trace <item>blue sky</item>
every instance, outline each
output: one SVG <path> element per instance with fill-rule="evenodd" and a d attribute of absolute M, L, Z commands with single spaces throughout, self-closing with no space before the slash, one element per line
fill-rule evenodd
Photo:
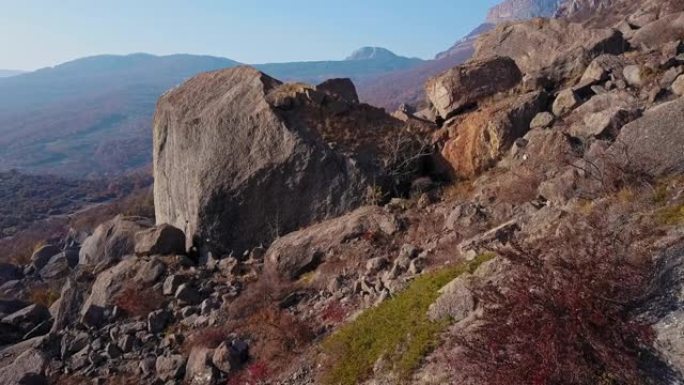
<path fill-rule="evenodd" d="M 188 53 L 221 56 L 248 63 L 341 59 L 358 47 L 369 45 L 386 47 L 399 54 L 424 58 L 430 58 L 478 25 L 484 18 L 489 7 L 499 0 L 344 0 L 340 1 L 318 0 L 111 0 L 0 0 L 0 68 L 30 70 L 56 64 L 76 58 L 98 54 L 120 54 L 143 52 L 157 54 Z"/>

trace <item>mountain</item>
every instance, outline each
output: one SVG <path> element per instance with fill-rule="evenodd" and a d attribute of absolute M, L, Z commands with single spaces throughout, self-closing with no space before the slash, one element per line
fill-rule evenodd
<path fill-rule="evenodd" d="M 364 47 L 355 51 L 344 60 L 336 61 L 320 61 L 256 64 L 254 67 L 272 76 L 285 81 L 299 81 L 311 83 L 321 82 L 327 79 L 340 77 L 351 78 L 356 83 L 385 73 L 413 68 L 423 63 L 421 59 L 400 56 L 384 48 L 376 47 Z"/>
<path fill-rule="evenodd" d="M 560 4 L 564 0 L 506 0 L 490 9 L 486 19 L 486 23 L 491 24 L 498 24 L 502 22 L 530 19 L 536 17 L 552 17 L 556 12 Z"/>
<path fill-rule="evenodd" d="M 10 70 L 0 69 L 0 78 L 2 78 L 14 76 L 24 73 L 24 71 L 16 70 Z"/>
<path fill-rule="evenodd" d="M 84 58 L 19 76 L 0 79 L 0 163 L 4 171 L 12 168 L 35 173 L 50 173 L 74 177 L 114 175 L 149 164 L 151 143 L 150 127 L 151 119 L 157 99 L 168 89 L 199 73 L 239 65 L 236 61 L 220 57 L 188 55 L 157 56 L 146 54 L 134 54 L 123 56 L 107 55 Z M 261 64 L 255 66 L 262 71 L 287 81 L 319 82 L 333 77 L 348 77 L 358 81 L 381 74 L 413 67 L 423 62 L 419 59 L 411 59 L 396 55 L 385 49 L 376 48 L 366 57 L 359 55 L 353 60 Z"/>
<path fill-rule="evenodd" d="M 84 58 L 19 76 L 0 79 L 0 163 L 3 169 L 17 169 L 82 177 L 92 174 L 113 174 L 140 167 L 150 162 L 151 137 L 149 130 L 151 115 L 158 98 L 163 92 L 199 72 L 234 66 L 237 62 L 224 58 L 185 55 L 157 56 L 142 54 L 123 56 L 106 55 Z"/>

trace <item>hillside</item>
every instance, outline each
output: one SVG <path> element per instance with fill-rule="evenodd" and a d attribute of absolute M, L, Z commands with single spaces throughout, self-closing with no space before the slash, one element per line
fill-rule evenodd
<path fill-rule="evenodd" d="M 15 76 L 20 74 L 24 73 L 23 71 L 15 70 L 8 70 L 0 69 L 0 78 Z"/>
<path fill-rule="evenodd" d="M 500 24 L 477 38 L 467 60 L 427 79 L 423 87 L 432 114 L 413 114 L 409 108 L 393 114 L 361 102 L 351 79 L 334 79 L 320 84 L 286 83 L 248 65 L 198 74 L 159 97 L 152 123 L 154 213 L 146 200 L 87 214 L 88 226 L 71 222 L 53 236 L 38 239 L 13 236 L 0 242 L 0 384 L 70 385 L 92 383 L 105 385 L 676 385 L 684 381 L 684 2 L 674 0 L 576 0 L 578 14 Z M 1 175 L 11 190 L 3 193 L 21 207 L 24 196 L 50 198 L 52 185 L 65 187 L 58 199 L 78 197 L 79 189 L 64 179 L 29 177 L 15 172 Z M 611 18 L 621 19 L 619 31 L 598 23 Z"/>

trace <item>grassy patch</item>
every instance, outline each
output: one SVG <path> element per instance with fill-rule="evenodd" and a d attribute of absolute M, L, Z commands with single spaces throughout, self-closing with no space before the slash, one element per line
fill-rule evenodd
<path fill-rule="evenodd" d="M 684 223 L 684 203 L 666 207 L 658 211 L 657 214 L 658 221 L 662 224 L 667 225 L 676 225 Z"/>
<path fill-rule="evenodd" d="M 382 357 L 386 360 L 387 368 L 394 371 L 400 378 L 406 379 L 419 365 L 423 357 L 437 346 L 439 333 L 448 325 L 448 321 L 433 322 L 428 319 L 426 313 L 429 307 L 439 296 L 438 290 L 455 278 L 464 273 L 473 271 L 482 263 L 492 258 L 492 255 L 483 255 L 470 262 L 457 265 L 421 275 L 413 281 L 405 291 L 378 306 L 363 313 L 353 322 L 343 327 L 324 341 L 323 348 L 332 358 L 334 363 L 324 378 L 324 383 L 338 385 L 357 384 L 370 374 L 376 362 Z"/>

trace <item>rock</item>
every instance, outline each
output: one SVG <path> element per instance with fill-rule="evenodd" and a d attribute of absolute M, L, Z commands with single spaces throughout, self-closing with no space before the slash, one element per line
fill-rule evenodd
<path fill-rule="evenodd" d="M 573 89 L 565 89 L 559 93 L 554 102 L 552 108 L 553 114 L 558 117 L 566 114 L 571 111 L 579 105 L 580 101 Z"/>
<path fill-rule="evenodd" d="M 629 65 L 624 68 L 623 73 L 624 77 L 628 84 L 638 88 L 642 86 L 644 81 L 643 78 L 643 73 L 641 67 L 638 65 Z"/>
<path fill-rule="evenodd" d="M 65 253 L 61 252 L 48 259 L 50 260 L 40 269 L 37 271 L 42 279 L 47 281 L 54 280 L 59 280 L 65 278 L 70 272 L 70 266 Z"/>
<path fill-rule="evenodd" d="M 105 349 L 105 353 L 109 359 L 116 359 L 120 357 L 123 353 L 123 351 L 115 344 L 111 342 L 106 344 Z"/>
<path fill-rule="evenodd" d="M 129 258 L 122 261 L 99 274 L 92 285 L 91 292 L 84 304 L 84 308 L 91 304 L 103 307 L 111 306 L 113 305 L 117 295 L 123 288 L 128 279 L 134 276 L 139 266 L 139 261 L 133 258 Z"/>
<path fill-rule="evenodd" d="M 679 96 L 684 96 L 684 75 L 680 75 L 671 85 L 671 89 L 673 93 Z"/>
<path fill-rule="evenodd" d="M 376 206 L 366 206 L 344 216 L 326 221 L 296 232 L 291 233 L 276 240 L 267 250 L 265 258 L 265 269 L 274 272 L 278 275 L 290 279 L 295 279 L 304 273 L 313 269 L 324 260 L 328 252 L 336 247 L 343 247 L 345 242 L 370 234 L 383 234 L 392 235 L 400 229 L 395 216 Z"/>
<path fill-rule="evenodd" d="M 98 226 L 93 234 L 85 240 L 79 253 L 79 264 L 87 266 L 95 266 L 101 263 L 109 264 L 114 263 L 126 255 L 134 253 L 134 235 L 145 227 L 151 225 L 145 220 L 140 218 L 119 216 Z"/>
<path fill-rule="evenodd" d="M 35 268 L 38 271 L 44 267 L 52 257 L 61 252 L 61 249 L 57 246 L 48 244 L 40 247 L 32 254 L 31 259 L 31 263 Z"/>
<path fill-rule="evenodd" d="M 369 259 L 366 263 L 366 272 L 368 275 L 372 275 L 376 274 L 386 267 L 388 263 L 387 259 L 383 257 L 374 257 L 376 258 Z"/>
<path fill-rule="evenodd" d="M 655 340 L 654 345 L 659 354 L 666 360 L 670 367 L 678 371 L 680 375 L 684 375 L 684 344 L 681 337 L 684 332 L 684 311 L 679 310 L 669 314 L 658 322 L 653 328 L 655 335 Z"/>
<path fill-rule="evenodd" d="M 61 291 L 60 298 L 55 302 L 51 308 L 51 313 L 54 320 L 52 331 L 55 332 L 62 330 L 68 326 L 75 324 L 79 317 L 79 312 L 83 299 L 81 290 L 77 287 L 75 282 L 68 278 Z"/>
<path fill-rule="evenodd" d="M 535 19 L 530 21 L 497 26 L 494 30 L 482 35 L 475 44 L 476 48 L 474 59 L 480 59 L 496 56 L 506 56 L 513 59 L 523 74 L 529 74 L 540 73 L 555 82 L 560 80 L 582 75 L 586 67 L 593 59 L 602 54 L 622 54 L 628 45 L 620 32 L 613 29 L 593 29 L 578 23 L 572 23 L 559 19 Z M 544 54 L 530 54 L 530 52 L 539 52 L 539 47 L 543 47 Z"/>
<path fill-rule="evenodd" d="M 212 365 L 213 350 L 205 347 L 197 346 L 192 348 L 186 365 L 185 374 L 185 382 L 192 385 L 212 385 L 216 383 L 218 375 L 216 370 Z"/>
<path fill-rule="evenodd" d="M 166 278 L 163 285 L 163 295 L 174 295 L 176 292 L 179 286 L 187 280 L 185 276 L 174 274 Z"/>
<path fill-rule="evenodd" d="M 215 367 L 219 370 L 224 373 L 230 373 L 235 366 L 236 362 L 234 362 L 234 359 L 231 354 L 230 344 L 228 342 L 224 341 L 214 350 L 212 358 L 212 362 Z"/>
<path fill-rule="evenodd" d="M 554 115 L 550 113 L 545 111 L 546 112 L 541 112 L 536 115 L 532 120 L 530 124 L 530 129 L 541 129 L 550 127 L 554 123 L 555 119 Z"/>
<path fill-rule="evenodd" d="M 23 274 L 21 269 L 17 266 L 9 263 L 0 263 L 0 285 L 4 285 L 7 281 L 19 280 L 23 278 Z"/>
<path fill-rule="evenodd" d="M 446 319 L 452 319 L 455 323 L 464 319 L 475 309 L 476 303 L 474 296 L 470 289 L 469 282 L 470 278 L 469 275 L 461 275 L 450 282 L 439 291 L 440 295 L 434 303 L 430 305 L 428 312 L 429 319 L 433 321 L 438 321 Z"/>
<path fill-rule="evenodd" d="M 199 292 L 191 284 L 187 283 L 182 283 L 177 289 L 174 296 L 182 305 L 192 305 L 200 303 L 202 299 Z"/>
<path fill-rule="evenodd" d="M 152 259 L 140 263 L 136 274 L 132 281 L 140 283 L 144 285 L 151 285 L 155 283 L 163 276 L 166 271 L 166 265 L 158 259 L 153 257 Z"/>
<path fill-rule="evenodd" d="M 597 84 L 607 80 L 611 74 L 622 73 L 623 65 L 622 59 L 614 55 L 605 54 L 597 57 L 591 62 L 584 72 L 576 88 L 581 88 Z"/>
<path fill-rule="evenodd" d="M 338 78 L 336 79 L 330 79 L 323 82 L 316 86 L 316 90 L 335 96 L 345 101 L 358 104 L 359 100 L 356 89 L 352 81 L 347 78 Z"/>
<path fill-rule="evenodd" d="M 645 112 L 642 117 L 624 126 L 614 144 L 607 150 L 607 157 L 634 169 L 654 175 L 664 175 L 672 172 L 677 173 L 684 172 L 684 97 L 677 100 L 659 105 Z"/>
<path fill-rule="evenodd" d="M 637 30 L 631 38 L 630 43 L 635 46 L 642 46 L 648 48 L 657 48 L 667 43 L 681 39 L 684 35 L 684 12 L 680 12 L 662 16 L 661 18 L 645 25 L 641 28 Z"/>
<path fill-rule="evenodd" d="M 632 121 L 640 116 L 640 111 L 633 109 L 625 109 L 619 108 L 612 108 L 602 111 L 585 115 L 583 124 L 573 125 L 570 130 L 570 134 L 576 137 L 584 138 L 595 137 L 602 139 L 606 139 L 615 138 L 618 134 L 620 129 L 626 124 Z"/>
<path fill-rule="evenodd" d="M 493 105 L 465 115 L 446 126 L 453 132 L 444 145 L 441 152 L 447 168 L 446 174 L 453 178 L 468 178 L 478 175 L 492 167 L 513 144 L 515 140 L 525 135 L 533 118 L 546 107 L 546 93 L 535 92 L 503 100 Z"/>
<path fill-rule="evenodd" d="M 182 355 L 176 354 L 166 356 L 161 356 L 157 357 L 155 365 L 157 376 L 161 381 L 171 381 L 179 379 L 183 376 L 186 362 Z"/>
<path fill-rule="evenodd" d="M 141 231 L 135 234 L 135 252 L 137 256 L 158 255 L 185 254 L 185 234 L 177 228 L 167 224 L 161 224 L 152 228 Z"/>
<path fill-rule="evenodd" d="M 32 348 L 25 351 L 14 360 L 12 364 L 6 366 L 0 369 L 0 384 L 35 385 L 47 385 L 47 380 L 44 375 L 48 362 L 44 354 L 36 349 Z"/>
<path fill-rule="evenodd" d="M 321 103 L 327 95 L 303 84 L 284 84 L 250 67 L 242 66 L 225 70 L 201 74 L 162 96 L 158 104 L 154 122 L 155 211 L 158 223 L 169 223 L 185 232 L 187 246 L 195 245 L 219 255 L 239 254 L 257 245 L 269 243 L 278 236 L 321 220 L 343 214 L 361 205 L 367 187 L 374 181 L 383 184 L 379 165 L 384 158 L 377 144 L 404 131 L 404 123 L 392 118 L 382 110 L 365 105 L 350 105 L 344 119 L 339 119 Z M 353 160 L 342 153 L 354 153 L 358 150 L 364 152 L 364 156 Z M 334 143 L 335 151 L 327 144 Z"/>
<path fill-rule="evenodd" d="M 426 92 L 429 100 L 442 118 L 447 119 L 465 107 L 476 104 L 480 99 L 505 91 L 515 86 L 522 80 L 522 76 L 514 61 L 507 57 L 495 57 L 482 60 L 472 61 L 460 66 L 453 68 L 442 74 L 432 78 L 426 83 Z"/>
<path fill-rule="evenodd" d="M 147 327 L 148 331 L 155 334 L 161 332 L 165 329 L 167 324 L 171 320 L 171 315 L 168 311 L 164 309 L 160 309 L 152 312 L 148 314 Z"/>
<path fill-rule="evenodd" d="M 6 282 L 0 286 L 0 298 L 25 298 L 28 294 L 25 286 L 21 280 L 12 280 Z"/>
<path fill-rule="evenodd" d="M 661 78 L 659 83 L 661 87 L 667 88 L 672 86 L 673 84 L 682 73 L 684 73 L 684 66 L 680 66 L 676 67 L 673 67 L 666 71 Z"/>
<path fill-rule="evenodd" d="M 49 310 L 45 306 L 38 304 L 33 304 L 18 311 L 2 318 L 2 323 L 18 327 L 27 332 L 34 328 L 45 321 L 49 320 L 51 317 Z"/>

